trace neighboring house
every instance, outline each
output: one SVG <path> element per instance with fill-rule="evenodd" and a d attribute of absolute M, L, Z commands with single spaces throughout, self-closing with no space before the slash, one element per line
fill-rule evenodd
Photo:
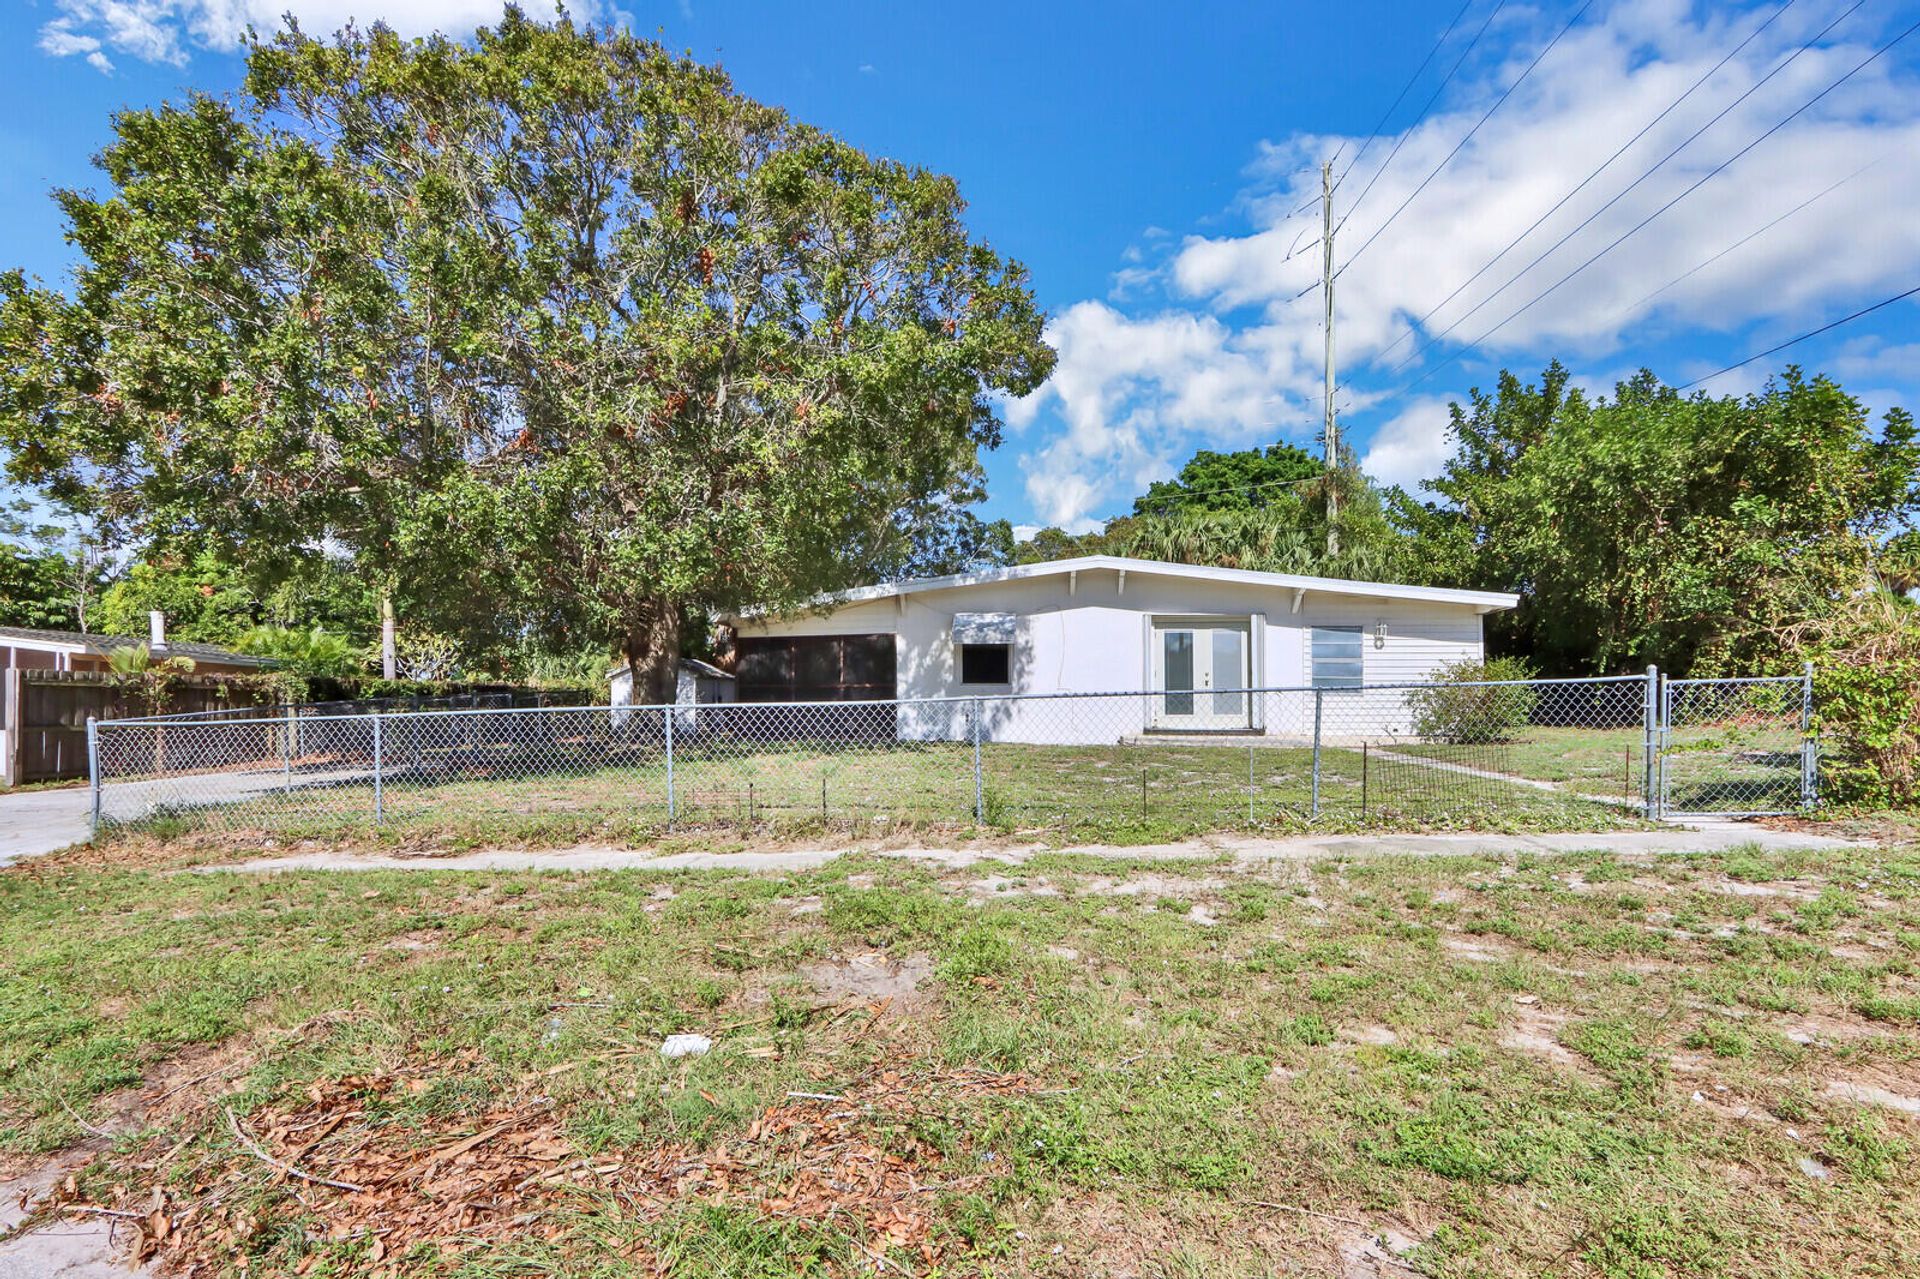
<path fill-rule="evenodd" d="M 195 677 L 253 671 L 272 665 L 271 660 L 192 642 L 168 642 L 162 617 L 152 614 L 148 639 L 0 626 L 0 783 L 10 786 L 23 782 L 86 776 L 86 717 L 121 713 L 109 684 L 96 677 L 110 669 L 108 655 L 146 645 L 155 663 L 177 656 L 192 660 Z"/>
<path fill-rule="evenodd" d="M 75 671 L 101 672 L 109 669 L 107 655 L 113 651 L 147 645 L 155 663 L 176 656 L 193 660 L 196 674 L 217 674 L 256 670 L 273 664 L 270 659 L 242 654 L 210 645 L 187 642 L 168 642 L 159 626 L 148 639 L 0 626 L 0 669 Z"/>
<path fill-rule="evenodd" d="M 1297 734 L 1315 699 L 1310 692 L 1262 698 L 1245 696 L 1246 688 L 1335 689 L 1426 680 L 1445 664 L 1484 657 L 1482 618 L 1518 604 L 1513 594 L 1340 580 L 1105 556 L 1092 556 L 954 576 L 895 582 L 826 595 L 793 617 L 749 613 L 735 617 L 737 700 L 743 703 L 1001 697 L 1024 694 L 1132 693 L 1136 696 L 1070 706 L 1058 701 L 994 702 L 992 732 L 1000 740 L 1107 741 L 1133 733 Z M 1349 722 L 1328 731 L 1404 731 L 1404 696 L 1377 696 L 1364 710 L 1344 695 Z M 900 736 L 952 736 L 951 711 L 899 712 Z"/>

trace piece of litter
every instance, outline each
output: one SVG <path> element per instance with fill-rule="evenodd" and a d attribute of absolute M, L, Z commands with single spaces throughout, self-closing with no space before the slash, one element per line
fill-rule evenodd
<path fill-rule="evenodd" d="M 1827 1168 L 1818 1161 L 1808 1157 L 1802 1156 L 1797 1161 L 1800 1171 L 1809 1177 L 1818 1180 L 1826 1180 L 1830 1178 L 1830 1174 Z"/>
<path fill-rule="evenodd" d="M 659 1050 L 665 1059 L 676 1059 L 684 1057 L 705 1055 L 712 1047 L 713 1041 L 707 1036 L 696 1034 L 677 1034 L 666 1037 Z"/>

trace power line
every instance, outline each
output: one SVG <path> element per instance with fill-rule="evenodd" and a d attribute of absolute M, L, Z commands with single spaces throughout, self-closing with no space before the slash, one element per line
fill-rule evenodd
<path fill-rule="evenodd" d="M 1882 45 L 1829 85 L 1614 240 L 1483 333 L 1467 345 L 1477 346 L 1598 261 L 1838 88 L 1860 71 L 1920 29 L 1919 21 Z M 1411 385 L 1423 381 L 1451 361 L 1451 356 L 1448 361 L 1436 364 Z"/>
<path fill-rule="evenodd" d="M 1333 184 L 1333 189 L 1337 192 L 1342 182 L 1358 163 L 1393 113 L 1445 43 L 1475 0 L 1465 0 L 1446 28 L 1379 119 L 1355 155 Z"/>
<path fill-rule="evenodd" d="M 1619 319 L 1638 311 L 1642 306 L 1770 230 L 1793 217 L 1821 199 L 1878 165 L 1881 161 L 1875 160 L 1833 183 L 1669 281 L 1663 285 L 1615 312 L 1614 318 Z"/>
<path fill-rule="evenodd" d="M 1913 296 L 1920 295 L 1920 285 L 1864 308 L 1842 318 L 1802 334 L 1726 367 L 1677 387 L 1676 390 L 1684 391 L 1777 353 L 1799 343 L 1833 330 Z"/>
<path fill-rule="evenodd" d="M 1425 341 L 1390 371 L 1389 376 L 1399 373 L 1512 286 L 1654 174 L 1811 48 L 1860 7 L 1866 0 L 1854 0 L 1853 4 L 1807 41 L 1650 167 L 1490 293 L 1436 334 Z"/>
<path fill-rule="evenodd" d="M 1499 0 L 1462 52 L 1449 72 L 1426 102 L 1412 124 L 1400 134 L 1387 157 L 1375 171 L 1336 228 L 1336 233 L 1344 228 L 1345 224 L 1364 201 L 1381 175 L 1389 168 L 1408 138 L 1412 136 L 1446 88 L 1451 82 L 1493 21 L 1504 8 L 1505 0 Z"/>
<path fill-rule="evenodd" d="M 1702 87 L 1794 4 L 1796 0 L 1787 0 L 1721 59 L 1582 180 L 1476 271 L 1379 353 L 1376 359 L 1382 359 L 1401 343 L 1426 326 L 1431 318 L 1455 299 L 1610 167 L 1650 131 Z"/>
<path fill-rule="evenodd" d="M 1531 74 L 1541 62 L 1573 27 L 1591 6 L 1593 0 L 1586 0 L 1579 9 L 1487 110 L 1446 156 L 1346 261 L 1336 274 L 1343 274 L 1426 188 L 1452 161 L 1479 130 Z"/>

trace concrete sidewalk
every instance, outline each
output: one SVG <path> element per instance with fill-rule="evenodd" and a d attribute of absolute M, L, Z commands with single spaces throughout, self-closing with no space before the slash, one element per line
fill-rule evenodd
<path fill-rule="evenodd" d="M 1239 862 L 1306 861 L 1333 857 L 1598 852 L 1658 855 L 1715 853 L 1748 846 L 1767 850 L 1848 848 L 1865 845 L 1832 837 L 1778 831 L 1730 821 L 1665 830 L 1584 834 L 1335 835 L 1279 839 L 1224 836 L 1171 844 L 1131 846 L 1081 845 L 1059 848 L 1046 844 L 980 849 L 923 847 L 873 850 L 877 855 L 963 867 L 984 862 L 1018 864 L 1045 850 L 1150 861 L 1228 856 Z M 196 868 L 196 873 L 263 873 L 372 870 L 485 871 L 728 870 L 758 872 L 791 872 L 819 868 L 855 850 L 830 848 L 767 852 L 657 854 L 642 850 L 578 847 L 559 850 L 495 850 L 447 856 L 410 856 L 317 852 Z"/>

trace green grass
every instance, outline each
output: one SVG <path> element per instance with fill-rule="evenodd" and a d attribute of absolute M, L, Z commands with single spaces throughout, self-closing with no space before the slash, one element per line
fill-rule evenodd
<path fill-rule="evenodd" d="M 1003 870 L 1007 886 L 981 895 L 978 868 L 943 871 L 884 857 L 853 857 L 812 873 L 161 875 L 57 865 L 0 872 L 0 1153 L 18 1164 L 72 1142 L 120 1105 L 107 1097 L 144 1079 L 182 1089 L 78 1178 L 92 1202 L 146 1210 L 154 1185 L 248 1231 L 207 1245 L 208 1274 L 247 1253 L 252 1276 L 377 1274 L 363 1238 L 328 1239 L 338 1196 L 276 1177 L 236 1147 L 219 1112 L 229 1105 L 257 1132 L 316 1095 L 356 1098 L 339 1129 L 276 1138 L 318 1172 L 348 1165 L 357 1144 L 434 1147 L 510 1113 L 551 1113 L 570 1148 L 607 1175 L 515 1208 L 533 1215 L 477 1253 L 415 1239 L 401 1275 L 696 1275 L 872 1272 L 874 1248 L 900 1273 L 1017 1276 L 1323 1273 L 1329 1256 L 1390 1228 L 1418 1244 L 1406 1264 L 1430 1277 L 1900 1275 L 1919 1233 L 1920 1120 L 1831 1094 L 1833 1080 L 1920 1096 L 1920 963 L 1899 938 L 1920 933 L 1920 857 L 1910 851 L 1768 854 L 1750 850 L 1722 858 L 1509 857 L 1381 858 L 1251 867 L 1216 858 L 1145 862 L 1058 851 Z M 862 1212 L 802 1217 L 774 1211 L 811 1139 L 754 1132 L 795 1091 L 840 1095 L 860 1140 L 919 1167 L 929 1249 L 892 1247 Z M 924 965 L 927 976 L 895 1005 L 833 1004 L 808 975 L 815 965 L 872 952 Z M 676 1166 L 734 1158 L 732 1190 L 678 1193 L 634 1178 L 666 1151 Z M 714 1035 L 708 1056 L 670 1064 L 654 1048 L 680 1030 Z M 402 1188 L 391 1224 L 423 1202 Z"/>
<path fill-rule="evenodd" d="M 884 749 L 715 749 L 695 744 L 676 753 L 669 822 L 667 772 L 659 758 L 498 751 L 468 758 L 445 752 L 416 768 L 404 759 L 390 762 L 380 794 L 382 836 L 399 841 L 562 843 L 593 839 L 645 843 L 688 829 L 784 834 L 833 831 L 883 835 L 901 829 L 1044 831 L 1087 840 L 1146 842 L 1222 830 L 1393 829 L 1602 830 L 1633 824 L 1625 810 L 1567 794 L 1331 746 L 1320 751 L 1317 818 L 1313 751 L 1297 746 L 1168 741 L 1145 745 L 1077 746 L 985 744 L 976 795 L 971 745 L 897 743 Z M 298 839 L 370 835 L 374 830 L 375 794 L 370 781 L 277 788 L 278 772 L 268 769 L 258 792 L 237 803 L 204 802 L 220 792 L 211 777 L 187 775 L 163 782 L 172 804 L 127 826 L 161 828 L 169 838 L 191 829 L 267 831 Z M 133 785 L 109 785 L 103 806 L 110 821 Z"/>

